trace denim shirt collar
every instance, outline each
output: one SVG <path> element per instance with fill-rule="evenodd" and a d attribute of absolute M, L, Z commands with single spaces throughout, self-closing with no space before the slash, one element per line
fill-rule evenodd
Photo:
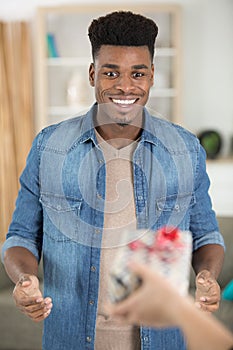
<path fill-rule="evenodd" d="M 97 103 L 95 103 L 92 107 L 87 113 L 84 117 L 83 122 L 81 126 L 81 130 L 80 137 L 78 143 L 84 143 L 90 140 L 92 140 L 95 145 L 97 145 L 97 140 L 95 132 L 94 124 L 93 119 L 94 121 L 94 116 L 96 112 L 97 108 Z"/>
<path fill-rule="evenodd" d="M 79 137 L 78 143 L 84 143 L 90 140 L 96 145 L 98 144 L 95 132 L 94 122 L 93 122 L 97 107 L 97 103 L 95 103 L 92 107 L 87 113 L 84 117 L 83 122 L 81 128 L 80 139 Z M 156 136 L 157 132 L 159 131 L 155 129 L 151 119 L 152 118 L 149 113 L 145 107 L 143 107 L 144 121 L 144 125 L 141 136 L 140 142 L 148 142 L 153 144 L 156 145 L 158 144 L 158 140 Z"/>

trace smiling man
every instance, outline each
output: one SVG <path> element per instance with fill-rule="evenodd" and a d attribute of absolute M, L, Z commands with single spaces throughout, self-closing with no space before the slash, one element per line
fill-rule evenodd
<path fill-rule="evenodd" d="M 142 127 L 143 117 L 142 108 L 146 103 L 148 99 L 150 89 L 153 84 L 154 70 L 154 66 L 152 62 L 150 53 L 147 46 L 131 47 L 123 46 L 103 45 L 98 51 L 94 60 L 90 67 L 90 84 L 95 87 L 96 95 L 96 99 L 100 105 L 100 109 L 97 115 L 97 125 L 101 125 L 97 129 L 102 135 L 108 134 L 110 139 L 115 138 L 114 135 L 135 140 Z M 121 127 L 129 126 L 123 131 Z"/>
<path fill-rule="evenodd" d="M 171 350 L 182 350 L 187 347 L 179 328 L 153 329 L 131 325 L 122 325 L 106 314 L 104 305 L 108 297 L 108 286 L 109 270 L 116 254 L 128 240 L 136 240 L 141 229 L 155 231 L 165 225 L 178 226 L 181 230 L 193 232 L 193 267 L 197 275 L 196 302 L 205 311 L 215 311 L 218 307 L 220 295 L 217 279 L 223 260 L 224 245 L 208 193 L 209 181 L 205 168 L 205 154 L 197 138 L 186 130 L 149 114 L 145 107 L 154 79 L 154 47 L 158 29 L 152 20 L 137 14 L 120 11 L 93 20 L 89 28 L 93 59 L 89 71 L 89 80 L 95 91 L 96 102 L 86 115 L 65 121 L 42 130 L 35 139 L 20 181 L 21 185 L 12 221 L 3 248 L 4 263 L 7 272 L 16 285 L 13 293 L 16 304 L 21 311 L 37 322 L 44 320 L 43 350 L 81 350 L 85 349 L 100 350 L 137 350 L 142 349 Z M 37 273 L 40 257 L 43 256 L 44 280 L 44 297 L 39 288 Z M 122 234 L 127 229 L 130 236 Z"/>

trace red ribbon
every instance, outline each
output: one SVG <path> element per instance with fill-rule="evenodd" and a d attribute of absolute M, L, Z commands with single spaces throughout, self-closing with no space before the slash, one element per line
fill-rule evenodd
<path fill-rule="evenodd" d="M 179 229 L 175 227 L 165 226 L 158 230 L 158 231 L 155 237 L 153 244 L 149 246 L 140 240 L 137 240 L 130 243 L 128 245 L 129 248 L 134 251 L 140 249 L 147 249 L 149 253 L 151 253 L 157 251 L 170 250 L 175 247 L 177 248 L 182 246 L 182 245 L 179 241 Z"/>

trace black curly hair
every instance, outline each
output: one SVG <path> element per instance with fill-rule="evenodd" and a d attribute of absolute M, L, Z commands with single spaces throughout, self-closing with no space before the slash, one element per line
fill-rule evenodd
<path fill-rule="evenodd" d="M 88 29 L 88 34 L 91 44 L 93 61 L 97 56 L 102 45 L 136 46 L 147 46 L 150 52 L 152 62 L 153 61 L 154 53 L 155 40 L 158 33 L 158 27 L 154 21 L 139 14 L 135 14 L 130 11 L 116 11 L 93 20 Z"/>

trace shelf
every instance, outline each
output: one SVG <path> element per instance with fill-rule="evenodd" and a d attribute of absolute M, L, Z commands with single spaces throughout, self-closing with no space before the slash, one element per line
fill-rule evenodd
<path fill-rule="evenodd" d="M 51 66 L 85 66 L 89 65 L 90 62 L 91 64 L 91 59 L 86 57 L 59 57 L 57 58 L 47 58 L 45 62 L 46 65 Z"/>
<path fill-rule="evenodd" d="M 36 114 L 35 126 L 37 132 L 46 126 L 51 124 L 56 120 L 61 120 L 84 111 L 94 102 L 94 90 L 89 86 L 88 67 L 92 61 L 90 45 L 87 34 L 87 29 L 93 19 L 117 9 L 118 5 L 89 6 L 83 5 L 43 7 L 37 9 L 36 33 L 37 39 L 35 43 L 37 50 L 36 56 L 37 60 L 36 79 L 35 78 L 36 88 L 35 100 Z M 134 5 L 124 6 L 125 10 L 140 13 L 154 20 L 160 29 L 156 40 L 155 57 L 155 81 L 151 91 L 147 106 L 173 122 L 181 124 L 182 119 L 181 110 L 181 67 L 180 63 L 181 53 L 181 9 L 179 5 L 170 4 L 150 4 L 146 5 Z M 78 84 L 82 95 L 80 99 L 81 105 L 77 107 L 69 107 L 69 101 L 67 97 L 67 88 L 73 77 L 79 75 L 82 82 Z M 47 46 L 47 33 L 54 35 L 58 57 L 48 57 Z"/>
<path fill-rule="evenodd" d="M 208 165 L 223 164 L 233 164 L 233 156 L 221 157 L 221 156 L 215 159 L 207 159 L 206 162 Z"/>

